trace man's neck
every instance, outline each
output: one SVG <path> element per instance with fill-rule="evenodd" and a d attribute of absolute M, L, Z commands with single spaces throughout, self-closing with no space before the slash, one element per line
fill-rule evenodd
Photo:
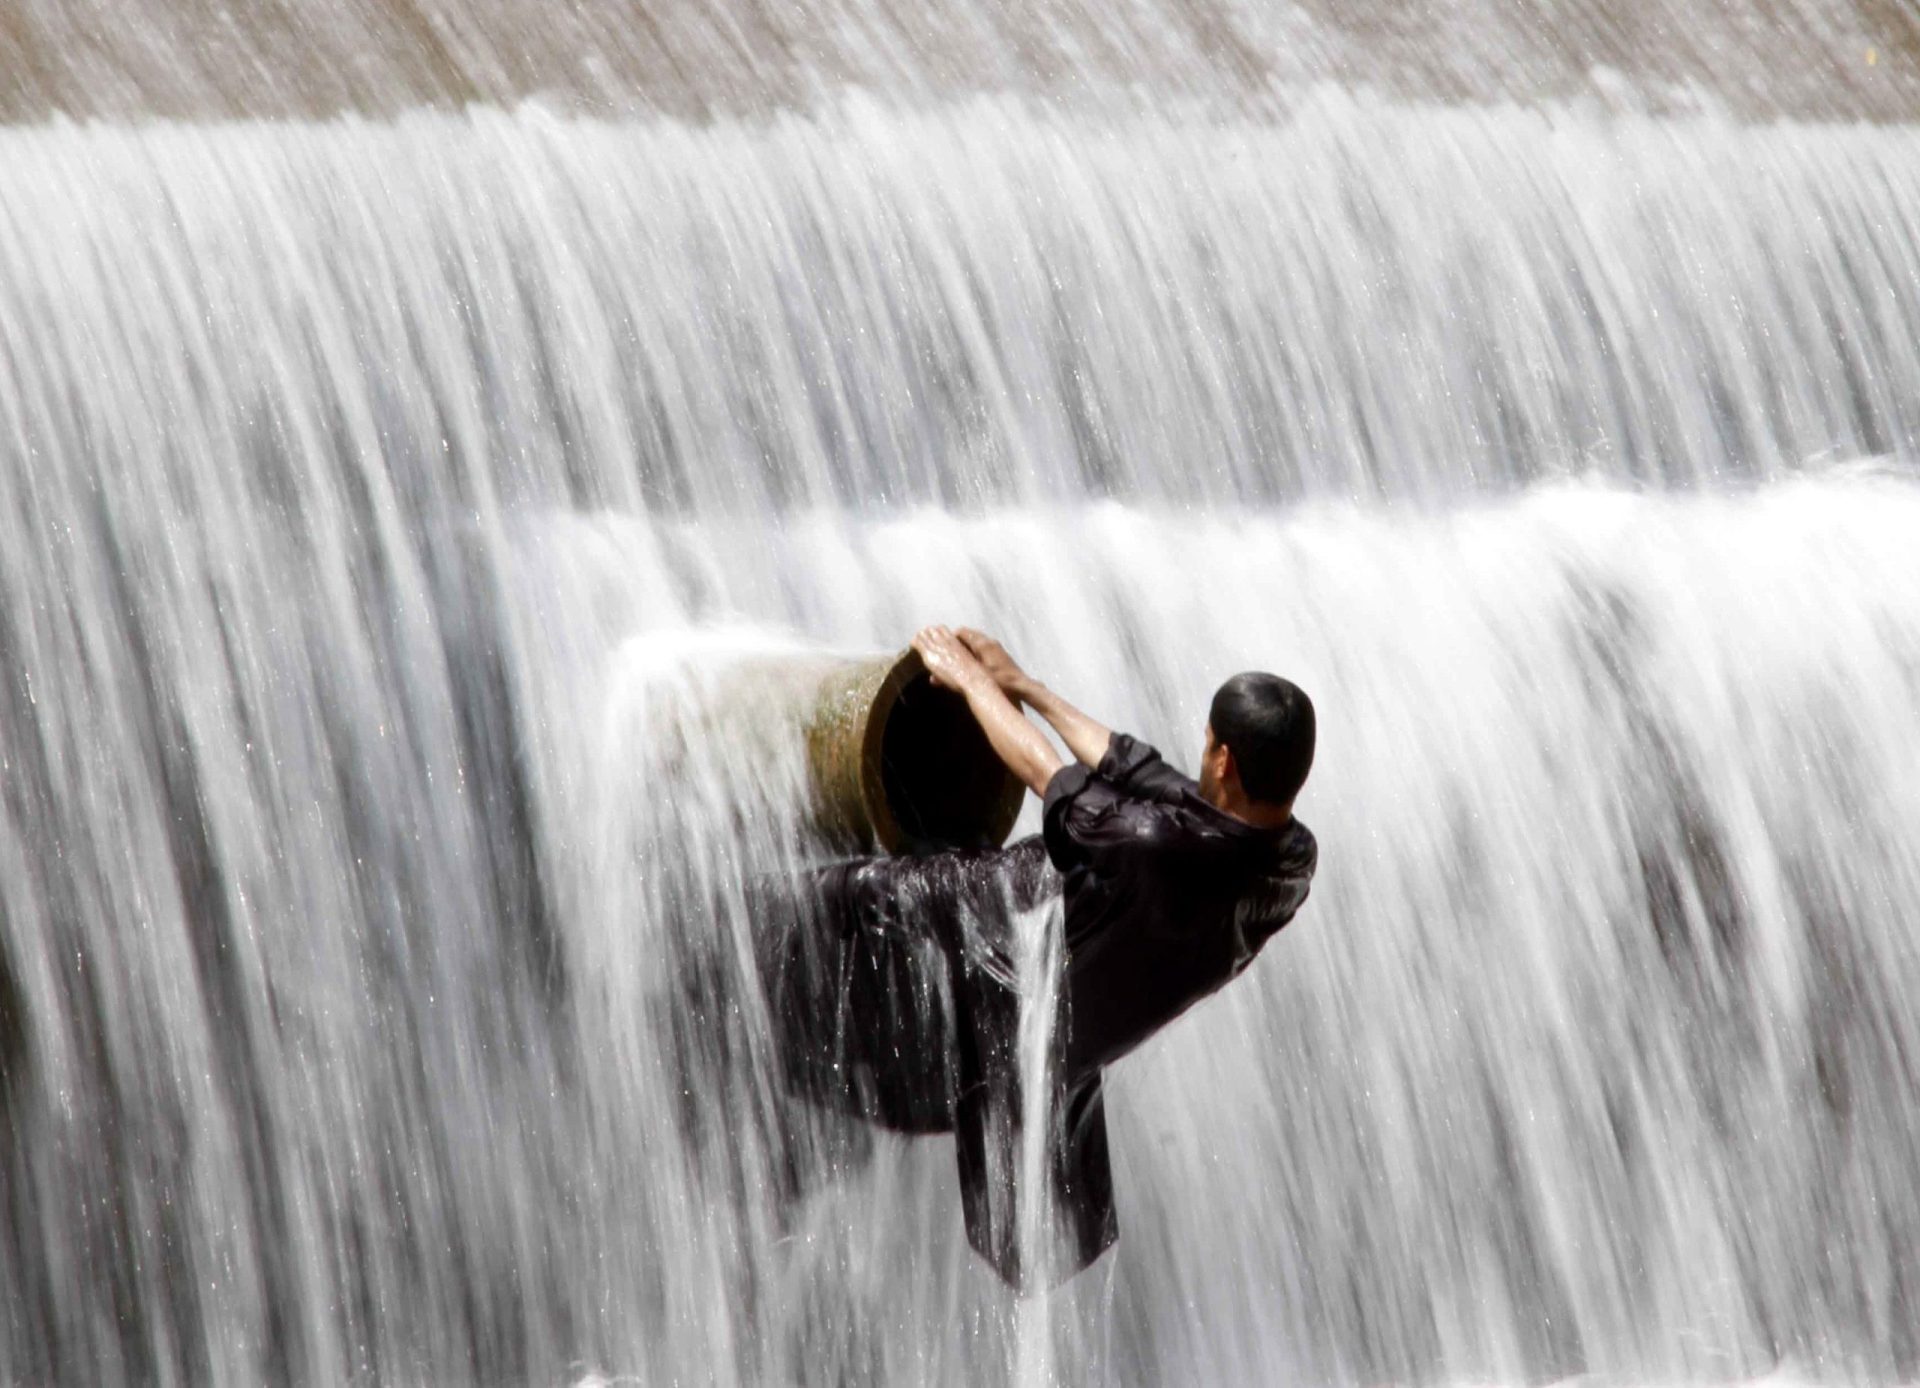
<path fill-rule="evenodd" d="M 1212 803 L 1225 814 L 1253 826 L 1266 829 L 1283 828 L 1292 821 L 1292 804 L 1276 805 L 1252 800 L 1243 794 L 1233 794 L 1225 787 L 1219 787 L 1210 798 Z"/>

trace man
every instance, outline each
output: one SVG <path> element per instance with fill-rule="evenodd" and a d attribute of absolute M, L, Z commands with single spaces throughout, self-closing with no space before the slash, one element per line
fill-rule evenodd
<path fill-rule="evenodd" d="M 999 758 L 1043 800 L 1043 835 L 1002 850 L 844 863 L 814 878 L 815 930 L 800 933 L 785 975 L 787 1032 L 809 1089 L 886 1126 L 909 1132 L 955 1131 L 968 1238 L 1012 1286 L 1059 1280 L 1089 1263 L 1116 1238 L 1100 1083 L 1101 1070 L 1240 973 L 1304 902 L 1318 855 L 1313 835 L 1291 812 L 1312 763 L 1316 732 L 1313 704 L 1294 684 L 1267 673 L 1235 675 L 1214 696 L 1197 782 L 1168 767 L 1152 747 L 1105 727 L 1026 674 L 998 642 L 976 630 L 923 629 L 913 641 L 935 683 L 962 694 Z M 1025 1104 L 1016 1043 L 1020 998 L 1012 917 L 1058 892 L 1065 906 L 1062 979 L 1046 1082 L 1051 1094 L 1043 1179 L 1054 1222 L 1038 1236 L 1016 1190 Z M 1068 764 L 1018 705 L 1039 713 L 1075 757 Z"/>

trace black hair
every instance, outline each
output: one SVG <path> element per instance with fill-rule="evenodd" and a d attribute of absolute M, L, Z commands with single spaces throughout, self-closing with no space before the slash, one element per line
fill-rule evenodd
<path fill-rule="evenodd" d="M 1244 672 L 1226 680 L 1213 698 L 1209 719 L 1215 739 L 1232 750 L 1242 786 L 1252 800 L 1275 805 L 1290 804 L 1307 778 L 1315 753 L 1316 719 L 1313 703 L 1304 691 L 1286 679 L 1264 672 Z"/>

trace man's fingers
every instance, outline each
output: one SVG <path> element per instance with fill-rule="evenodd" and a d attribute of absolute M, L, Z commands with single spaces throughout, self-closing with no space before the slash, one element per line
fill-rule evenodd
<path fill-rule="evenodd" d="M 992 655 L 1008 657 L 1004 644 L 993 636 L 981 630 L 970 628 L 962 628 L 958 634 L 961 641 L 972 651 L 983 658 Z"/>
<path fill-rule="evenodd" d="M 938 687 L 959 688 L 959 682 L 955 677 L 973 657 L 950 629 L 940 625 L 930 625 L 918 632 L 910 644 L 920 654 L 931 678 Z"/>
<path fill-rule="evenodd" d="M 1020 674 L 1020 667 L 1001 642 L 986 633 L 974 628 L 960 628 L 958 639 L 972 657 L 981 663 L 1004 689 L 1010 689 Z"/>

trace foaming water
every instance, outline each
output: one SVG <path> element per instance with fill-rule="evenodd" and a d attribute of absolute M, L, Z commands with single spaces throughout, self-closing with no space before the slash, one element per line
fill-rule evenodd
<path fill-rule="evenodd" d="M 1915 409 L 1912 133 L 1378 108 L 1331 96 L 1284 125 L 1083 124 L 1003 105 L 740 126 L 591 125 L 526 113 L 313 127 L 50 129 L 0 134 L 0 942 L 15 1005 L 1 1006 L 0 1375 L 27 1381 L 1256 1382 L 1889 1381 L 1919 1374 L 1913 931 L 1920 868 L 1920 491 L 1909 466 Z M 950 1142 L 858 1134 L 786 1100 L 753 970 L 755 889 L 816 861 L 783 667 L 892 648 L 928 619 L 988 625 L 1059 687 L 1190 764 L 1213 685 L 1247 665 L 1284 669 L 1321 704 L 1321 761 L 1301 809 L 1324 848 L 1312 901 L 1249 974 L 1112 1072 L 1107 1099 L 1123 1235 L 1115 1254 L 1047 1298 L 1019 1306 L 966 1248 Z"/>
<path fill-rule="evenodd" d="M 1020 1071 L 1026 1082 L 1022 1093 L 1021 1140 L 1015 1197 L 1021 1250 L 1030 1265 L 1045 1265 L 1044 1241 L 1052 1239 L 1057 1213 L 1050 1205 L 1051 1185 L 1046 1176 L 1050 1092 L 1035 1078 L 1050 1075 L 1060 978 L 1062 928 L 1057 901 L 1034 913 L 1041 918 L 1015 919 L 1015 938 L 1019 953 L 1016 961 L 1021 990 L 1017 1042 Z M 1058 1353 L 1051 1327 L 1053 1288 L 1043 1288 L 1016 1306 L 1014 1383 L 1030 1388 L 1055 1381 L 1059 1371 Z"/>

